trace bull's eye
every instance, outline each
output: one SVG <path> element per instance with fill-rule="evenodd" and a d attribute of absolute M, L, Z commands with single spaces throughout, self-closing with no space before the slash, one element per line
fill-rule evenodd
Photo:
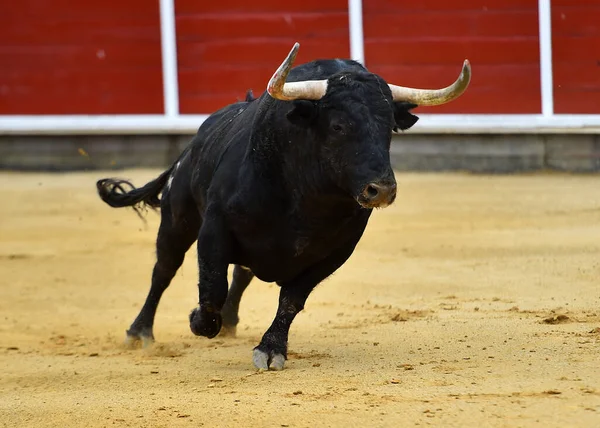
<path fill-rule="evenodd" d="M 336 124 L 332 125 L 332 130 L 337 133 L 343 133 L 344 129 L 343 128 L 340 124 Z"/>

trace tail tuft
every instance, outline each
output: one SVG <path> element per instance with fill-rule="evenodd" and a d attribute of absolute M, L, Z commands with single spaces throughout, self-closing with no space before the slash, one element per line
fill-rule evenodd
<path fill-rule="evenodd" d="M 157 193 L 152 193 L 140 192 L 141 189 L 137 189 L 131 182 L 123 179 L 106 178 L 97 181 L 96 185 L 98 193 L 101 199 L 111 207 L 119 207 L 132 206 L 135 208 L 141 208 L 141 205 L 156 208 L 160 206 L 160 200 Z"/>
<path fill-rule="evenodd" d="M 141 210 L 149 207 L 154 209 L 160 207 L 161 203 L 159 196 L 162 192 L 175 168 L 175 163 L 170 168 L 163 172 L 158 177 L 138 189 L 129 181 L 121 179 L 109 178 L 99 179 L 96 184 L 98 194 L 103 201 L 112 207 L 132 207 L 141 218 Z"/>

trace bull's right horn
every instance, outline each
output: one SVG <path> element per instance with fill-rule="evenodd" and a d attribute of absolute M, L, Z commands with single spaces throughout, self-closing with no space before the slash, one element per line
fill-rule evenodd
<path fill-rule="evenodd" d="M 286 79 L 292 67 L 299 48 L 299 43 L 295 43 L 289 54 L 273 75 L 267 86 L 267 91 L 270 96 L 279 100 L 293 100 L 297 99 L 312 100 L 319 100 L 325 95 L 327 88 L 327 80 L 303 81 L 286 83 Z"/>

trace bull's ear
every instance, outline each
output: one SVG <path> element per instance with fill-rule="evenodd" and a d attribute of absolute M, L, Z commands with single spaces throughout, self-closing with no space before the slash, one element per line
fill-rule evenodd
<path fill-rule="evenodd" d="M 287 117 L 290 122 L 298 126 L 302 127 L 306 127 L 310 125 L 316 116 L 316 109 L 315 105 L 312 101 L 302 100 L 293 100 L 293 109 L 287 113 Z"/>
<path fill-rule="evenodd" d="M 405 130 L 410 128 L 420 119 L 409 111 L 419 106 L 415 104 L 401 101 L 402 102 L 394 102 L 394 114 L 395 124 L 394 131 Z"/>

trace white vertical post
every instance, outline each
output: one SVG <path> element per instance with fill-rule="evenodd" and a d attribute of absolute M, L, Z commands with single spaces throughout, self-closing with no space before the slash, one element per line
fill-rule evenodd
<path fill-rule="evenodd" d="M 351 58 L 359 62 L 364 65 L 365 64 L 364 49 L 363 24 L 362 0 L 348 0 L 349 25 L 350 37 L 350 52 Z"/>
<path fill-rule="evenodd" d="M 542 105 L 542 116 L 550 116 L 554 115 L 553 84 L 552 42 L 551 15 L 551 9 L 550 0 L 538 0 L 539 28 L 540 64 L 541 89 Z"/>
<path fill-rule="evenodd" d="M 164 114 L 169 117 L 175 117 L 179 115 L 178 73 L 175 19 L 174 0 L 160 0 L 160 18 L 161 40 L 163 86 L 164 106 Z"/>

